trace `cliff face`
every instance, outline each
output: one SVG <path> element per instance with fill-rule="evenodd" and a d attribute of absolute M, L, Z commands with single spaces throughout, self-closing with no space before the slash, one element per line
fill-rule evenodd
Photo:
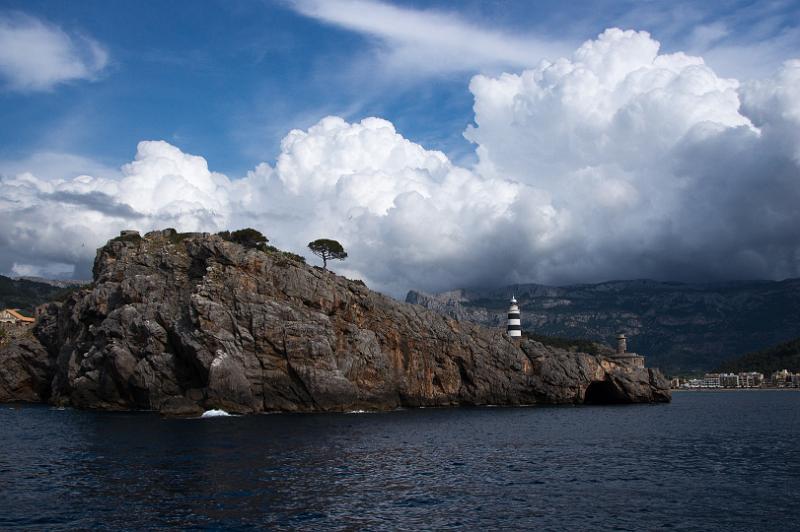
<path fill-rule="evenodd" d="M 371 291 L 362 284 L 298 262 L 281 253 L 256 251 L 211 235 L 180 236 L 169 230 L 134 238 L 114 239 L 97 252 L 92 286 L 72 294 L 63 304 L 50 304 L 27 343 L 13 342 L 0 355 L 0 400 L 46 400 L 56 404 L 105 409 L 152 409 L 173 414 L 191 414 L 215 407 L 235 412 L 285 411 L 331 411 L 422 406 L 555 403 L 669 401 L 668 385 L 659 373 L 608 358 L 550 348 L 529 340 L 514 343 L 501 332 L 447 318 L 419 306 L 402 303 Z"/>
<path fill-rule="evenodd" d="M 622 328 L 628 333 L 630 350 L 646 355 L 650 364 L 671 372 L 709 371 L 731 357 L 798 337 L 800 331 L 800 278 L 781 281 L 750 281 L 697 284 L 669 283 L 645 280 L 553 287 L 531 284 L 495 289 L 458 290 L 436 294 L 409 292 L 406 300 L 463 321 L 470 321 L 491 327 L 503 324 L 512 291 L 520 302 L 523 328 L 528 331 L 546 335 L 588 339 L 607 342 Z"/>

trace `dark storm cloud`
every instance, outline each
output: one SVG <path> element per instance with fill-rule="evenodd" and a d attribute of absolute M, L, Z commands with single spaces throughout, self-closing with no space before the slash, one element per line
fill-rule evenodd
<path fill-rule="evenodd" d="M 136 211 L 128 205 L 120 202 L 111 196 L 103 192 L 95 191 L 84 193 L 79 193 L 64 191 L 58 191 L 50 194 L 43 195 L 43 199 L 54 202 L 74 205 L 98 212 L 110 216 L 131 219 L 141 218 L 145 215 Z"/>

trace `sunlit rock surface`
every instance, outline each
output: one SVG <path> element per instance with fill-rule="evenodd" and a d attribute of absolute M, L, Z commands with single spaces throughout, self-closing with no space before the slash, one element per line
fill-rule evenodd
<path fill-rule="evenodd" d="M 235 414 L 268 411 L 349 411 L 424 406 L 582 403 L 588 394 L 590 402 L 649 402 L 670 400 L 668 385 L 658 371 L 635 367 L 605 355 L 592 355 L 551 348 L 530 340 L 512 341 L 499 330 L 457 321 L 421 307 L 394 300 L 355 282 L 300 262 L 283 253 L 252 250 L 209 234 L 184 235 L 168 230 L 116 238 L 97 251 L 93 285 L 75 293 L 62 304 L 49 304 L 27 343 L 13 342 L 0 353 L 0 401 L 38 400 L 84 408 L 109 409 L 151 409 L 174 415 L 199 415 L 214 408 Z"/>

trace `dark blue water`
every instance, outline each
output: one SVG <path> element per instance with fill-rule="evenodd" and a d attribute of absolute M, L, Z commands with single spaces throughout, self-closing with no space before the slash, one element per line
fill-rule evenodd
<path fill-rule="evenodd" d="M 554 407 L 409 410 L 383 414 L 273 415 L 186 420 L 164 419 L 149 413 L 102 413 L 0 405 L 0 529 L 23 527 L 49 529 L 139 529 L 156 527 L 358 529 L 480 528 L 617 529 L 635 530 L 659 528 L 720 530 L 787 529 L 798 527 L 795 513 L 800 496 L 800 392 L 743 391 L 675 394 L 673 404 L 609 407 Z"/>

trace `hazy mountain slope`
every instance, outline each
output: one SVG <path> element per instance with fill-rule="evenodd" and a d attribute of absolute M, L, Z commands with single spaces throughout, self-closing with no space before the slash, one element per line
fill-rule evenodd
<path fill-rule="evenodd" d="M 718 367 L 718 371 L 729 372 L 757 371 L 767 375 L 779 370 L 786 369 L 792 372 L 800 372 L 800 338 L 796 338 L 790 341 L 774 346 L 737 357 L 724 363 Z"/>
<path fill-rule="evenodd" d="M 14 279 L 0 275 L 0 308 L 16 308 L 28 315 L 32 314 L 35 307 L 58 298 L 64 291 L 69 289 L 63 285 L 42 280 Z"/>
<path fill-rule="evenodd" d="M 503 327 L 509 297 L 514 293 L 521 304 L 523 328 L 536 333 L 589 339 L 611 342 L 615 332 L 623 328 L 630 336 L 629 349 L 648 356 L 648 363 L 670 372 L 708 371 L 739 353 L 752 351 L 800 336 L 800 278 L 782 281 L 752 281 L 700 284 L 667 283 L 648 280 L 617 281 L 594 284 L 553 287 L 531 284 L 493 289 L 459 290 L 433 295 L 410 291 L 406 300 L 454 317 L 496 327 Z"/>

